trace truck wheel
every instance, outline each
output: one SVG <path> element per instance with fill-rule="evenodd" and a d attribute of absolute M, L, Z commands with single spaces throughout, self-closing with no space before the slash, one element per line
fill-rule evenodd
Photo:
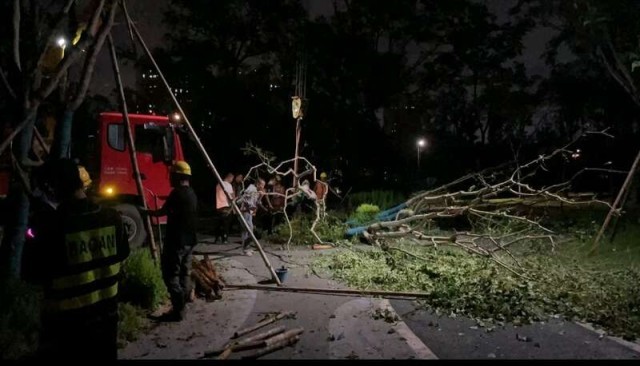
<path fill-rule="evenodd" d="M 147 235 L 142 218 L 136 207 L 130 204 L 117 204 L 114 208 L 121 213 L 124 227 L 128 237 L 129 245 L 131 249 L 142 247 Z"/>

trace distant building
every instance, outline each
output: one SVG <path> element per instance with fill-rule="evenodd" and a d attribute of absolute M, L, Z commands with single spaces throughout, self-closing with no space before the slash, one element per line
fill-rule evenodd
<path fill-rule="evenodd" d="M 135 103 L 134 107 L 137 113 L 159 115 L 167 115 L 171 113 L 176 109 L 171 98 L 167 93 L 159 74 L 155 70 L 148 68 L 144 68 L 138 75 Z M 176 82 L 172 83 L 172 91 L 179 103 L 184 104 L 189 104 L 192 100 L 188 76 Z"/>

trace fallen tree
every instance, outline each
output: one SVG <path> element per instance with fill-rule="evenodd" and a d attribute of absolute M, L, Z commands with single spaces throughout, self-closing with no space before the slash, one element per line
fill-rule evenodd
<path fill-rule="evenodd" d="M 458 247 L 469 253 L 489 258 L 519 276 L 525 276 L 518 261 L 507 248 L 518 242 L 542 240 L 547 241 L 554 252 L 558 236 L 553 230 L 542 223 L 543 215 L 538 214 L 536 208 L 571 206 L 587 207 L 598 206 L 611 209 L 611 204 L 598 198 L 596 193 L 572 194 L 572 187 L 577 178 L 591 172 L 598 172 L 626 174 L 628 172 L 598 168 L 583 168 L 565 181 L 543 185 L 534 183 L 537 172 L 549 169 L 545 166 L 554 159 L 566 159 L 580 152 L 574 145 L 585 136 L 613 137 L 604 131 L 583 133 L 566 145 L 523 164 L 514 161 L 466 175 L 454 181 L 415 195 L 406 202 L 403 209 L 398 211 L 393 219 L 369 224 L 362 233 L 367 242 L 387 250 L 400 250 L 389 245 L 389 239 L 409 238 L 420 244 L 431 246 L 446 245 Z M 432 235 L 432 222 L 463 217 L 472 226 L 472 230 L 457 232 L 451 235 Z M 494 254 L 503 250 L 514 260 L 515 266 L 507 264 Z"/>

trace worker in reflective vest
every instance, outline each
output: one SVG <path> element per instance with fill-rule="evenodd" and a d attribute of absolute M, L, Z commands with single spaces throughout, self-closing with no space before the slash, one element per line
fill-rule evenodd
<path fill-rule="evenodd" d="M 115 360 L 117 356 L 117 327 L 118 323 L 117 302 L 119 275 L 122 263 L 129 254 L 129 246 L 120 215 L 116 210 L 101 207 L 91 202 L 86 196 L 77 165 L 69 159 L 58 159 L 46 163 L 40 169 L 40 189 L 55 210 L 47 210 L 39 217 L 34 217 L 31 230 L 33 241 L 30 252 L 25 253 L 25 279 L 36 281 L 43 286 L 44 297 L 39 355 L 45 358 Z"/>

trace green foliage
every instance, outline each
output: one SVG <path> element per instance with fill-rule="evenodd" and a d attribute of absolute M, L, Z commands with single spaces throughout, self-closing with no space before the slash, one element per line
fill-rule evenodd
<path fill-rule="evenodd" d="M 597 233 L 608 211 L 601 208 L 601 210 L 573 210 L 566 212 L 561 212 L 557 213 L 549 212 L 542 222 L 542 224 L 557 232 L 567 232 L 581 242 L 585 242 L 593 239 Z"/>
<path fill-rule="evenodd" d="M 386 190 L 372 190 L 374 191 L 358 192 L 348 196 L 348 207 L 358 207 L 361 205 L 366 203 L 378 206 L 380 210 L 386 210 L 405 201 L 406 197 L 399 192 Z"/>
<path fill-rule="evenodd" d="M 640 335 L 640 269 L 637 264 L 640 257 L 640 247 L 635 242 L 629 246 L 608 246 L 602 249 L 602 255 L 595 257 L 587 257 L 588 245 L 584 243 L 574 242 L 564 246 L 554 255 L 540 251 L 536 253 L 520 254 L 520 259 L 530 280 L 526 280 L 515 275 L 486 258 L 470 255 L 456 249 L 426 248 L 405 243 L 396 245 L 423 258 L 419 259 L 398 251 L 366 250 L 347 250 L 328 254 L 319 258 L 313 265 L 318 268 L 331 270 L 335 278 L 344 281 L 357 288 L 423 292 L 430 295 L 423 305 L 453 316 L 457 314 L 471 317 L 489 330 L 494 326 L 510 322 L 514 324 L 522 324 L 540 320 L 559 314 L 569 318 L 593 323 L 606 329 L 608 333 L 634 339 Z M 501 261 L 512 263 L 507 256 L 502 256 Z"/>
<path fill-rule="evenodd" d="M 380 208 L 376 205 L 364 203 L 359 206 L 358 207 L 353 215 L 352 214 L 351 220 L 355 221 L 356 224 L 365 224 L 370 222 L 374 220 L 376 216 L 380 211 Z"/>
<path fill-rule="evenodd" d="M 317 240 L 310 231 L 312 225 L 315 218 L 314 214 L 303 214 L 301 215 L 295 215 L 291 220 L 291 225 L 293 236 L 291 244 L 303 246 L 317 244 Z M 342 241 L 344 237 L 347 227 L 342 220 L 332 215 L 327 214 L 324 220 L 321 220 L 316 227 L 316 232 L 323 241 L 335 243 Z M 286 243 L 289 237 L 289 227 L 285 221 L 275 228 L 273 234 L 266 239 L 275 243 Z"/>
<path fill-rule="evenodd" d="M 167 297 L 167 291 L 164 283 L 159 265 L 154 262 L 148 250 L 146 248 L 134 250 L 125 262 L 124 266 L 123 275 L 120 287 L 120 292 L 121 300 L 143 308 L 152 310 L 158 307 Z"/>
<path fill-rule="evenodd" d="M 128 303 L 119 303 L 118 306 L 119 321 L 118 326 L 118 343 L 119 347 L 123 347 L 128 342 L 135 341 L 140 333 L 147 325 L 146 319 L 144 316 L 144 311 L 138 307 L 135 306 Z"/>
<path fill-rule="evenodd" d="M 40 323 L 41 303 L 42 294 L 37 288 L 21 281 L 15 280 L 4 280 L 0 285 L 0 359 L 19 359 L 34 352 L 37 348 Z"/>

